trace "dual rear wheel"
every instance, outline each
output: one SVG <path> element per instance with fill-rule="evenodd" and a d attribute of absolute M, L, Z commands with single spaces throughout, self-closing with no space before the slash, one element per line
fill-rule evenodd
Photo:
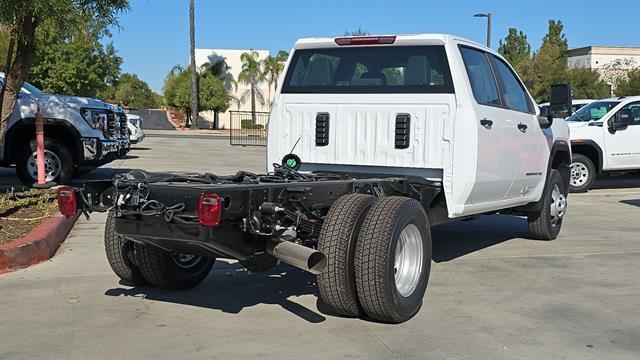
<path fill-rule="evenodd" d="M 430 273 L 431 257 L 431 236 L 427 217 L 421 204 L 416 200 L 404 197 L 385 197 L 378 200 L 371 195 L 353 194 L 343 196 L 334 203 L 325 219 L 318 244 L 318 250 L 327 255 L 327 267 L 318 277 L 318 283 L 321 300 L 333 309 L 336 313 L 347 316 L 358 316 L 367 315 L 382 322 L 399 323 L 412 318 L 420 309 Z"/>

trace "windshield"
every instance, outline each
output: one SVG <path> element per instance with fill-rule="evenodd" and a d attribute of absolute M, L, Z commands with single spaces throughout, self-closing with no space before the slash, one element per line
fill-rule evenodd
<path fill-rule="evenodd" d="M 597 101 L 589 104 L 581 108 L 567 119 L 567 121 L 593 121 L 601 119 L 604 116 L 614 107 L 619 104 L 619 102 L 613 101 Z"/>
<path fill-rule="evenodd" d="M 354 47 L 315 49 L 302 49 L 295 52 L 285 77 L 282 93 L 453 93 L 453 86 L 444 46 L 420 46 Z"/>
<path fill-rule="evenodd" d="M 41 91 L 41 90 L 29 83 L 25 81 L 21 89 L 21 93 L 28 94 L 41 95 L 45 93 Z M 4 85 L 4 74 L 0 74 L 0 87 L 1 89 Z"/>

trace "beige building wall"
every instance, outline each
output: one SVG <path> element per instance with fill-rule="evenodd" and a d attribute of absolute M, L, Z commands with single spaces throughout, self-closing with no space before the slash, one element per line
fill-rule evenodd
<path fill-rule="evenodd" d="M 229 67 L 229 71 L 233 76 L 236 81 L 242 68 L 242 62 L 240 58 L 243 53 L 253 51 L 249 49 L 195 49 L 195 56 L 196 66 L 199 67 L 208 62 L 213 62 L 224 59 Z M 220 113 L 219 122 L 220 127 L 226 129 L 230 129 L 230 115 L 229 111 L 251 111 L 251 99 L 248 95 L 246 101 L 238 106 L 237 102 L 232 102 L 231 106 L 228 112 Z M 268 99 L 269 95 L 269 87 L 267 82 L 261 82 L 258 87 L 263 93 L 266 101 L 265 106 L 256 101 L 256 111 L 261 112 L 270 112 L 270 105 L 272 99 Z M 251 89 L 249 85 L 239 82 L 237 91 L 233 94 L 236 98 L 240 99 L 244 93 Z M 200 113 L 200 116 L 210 123 L 213 122 L 214 115 L 212 111 L 205 111 Z M 252 50 L 258 52 L 258 59 L 262 60 L 269 56 L 269 50 Z M 273 87 L 271 90 L 271 98 L 273 98 Z"/>
<path fill-rule="evenodd" d="M 569 68 L 583 68 L 597 70 L 600 74 L 602 79 L 614 88 L 617 81 L 629 71 L 640 66 L 640 47 L 596 46 L 590 46 L 588 47 L 570 49 L 568 52 L 568 64 Z"/>

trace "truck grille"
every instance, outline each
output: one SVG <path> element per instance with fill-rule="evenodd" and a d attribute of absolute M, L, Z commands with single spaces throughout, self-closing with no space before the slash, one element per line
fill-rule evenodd
<path fill-rule="evenodd" d="M 113 111 L 109 111 L 107 114 L 107 132 L 110 138 L 116 138 L 118 134 L 117 131 L 117 124 L 119 120 L 116 116 Z"/>
<path fill-rule="evenodd" d="M 125 113 L 119 115 L 120 125 L 120 136 L 125 138 L 129 136 L 128 129 L 128 123 L 127 118 Z"/>

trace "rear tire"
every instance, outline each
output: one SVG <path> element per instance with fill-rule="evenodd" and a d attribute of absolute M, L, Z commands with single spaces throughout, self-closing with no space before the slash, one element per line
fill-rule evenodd
<path fill-rule="evenodd" d="M 587 157 L 581 154 L 574 154 L 572 157 L 572 162 L 570 166 L 570 192 L 585 192 L 591 188 L 596 178 L 596 169 L 592 161 Z"/>
<path fill-rule="evenodd" d="M 559 234 L 567 207 L 567 186 L 562 177 L 559 171 L 555 169 L 551 169 L 548 180 L 543 193 L 542 204 L 542 210 L 528 215 L 528 226 L 535 239 L 544 240 L 554 240 Z"/>
<path fill-rule="evenodd" d="M 134 286 L 142 286 L 148 284 L 135 262 L 134 255 L 134 243 L 115 233 L 115 215 L 113 211 L 110 211 L 107 216 L 107 220 L 105 226 L 104 240 L 107 259 L 114 273 L 124 281 Z"/>
<path fill-rule="evenodd" d="M 135 258 L 142 274 L 147 281 L 153 285 L 159 288 L 171 290 L 182 290 L 194 287 L 204 280 L 209 273 L 215 261 L 215 258 L 206 257 L 195 255 L 171 253 L 154 247 L 135 243 Z"/>
<path fill-rule="evenodd" d="M 320 299 L 339 315 L 356 317 L 362 314 L 362 310 L 357 301 L 354 268 L 354 257 L 355 247 L 360 227 L 367 212 L 375 202 L 376 198 L 370 195 L 360 194 L 349 194 L 339 198 L 334 202 L 325 218 L 318 241 L 318 250 L 327 256 L 327 268 L 317 276 Z"/>
<path fill-rule="evenodd" d="M 429 278 L 431 262 L 431 236 L 429 223 L 423 207 L 417 200 L 404 197 L 384 197 L 375 203 L 365 217 L 356 245 L 355 260 L 355 269 L 357 293 L 360 303 L 367 315 L 377 320 L 392 323 L 401 323 L 413 317 L 420 309 Z"/>
<path fill-rule="evenodd" d="M 46 138 L 44 145 L 45 149 L 46 167 L 49 177 L 46 182 L 55 182 L 58 184 L 68 184 L 75 172 L 75 167 L 72 154 L 65 144 L 53 138 Z M 34 173 L 36 145 L 35 139 L 32 139 L 21 145 L 17 152 L 15 160 L 17 175 L 23 184 L 27 185 L 31 185 L 37 182 L 37 172 Z"/>

